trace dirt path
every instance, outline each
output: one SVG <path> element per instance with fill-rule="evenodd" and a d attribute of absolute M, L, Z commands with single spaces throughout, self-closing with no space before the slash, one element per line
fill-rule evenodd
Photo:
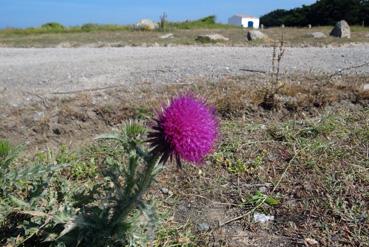
<path fill-rule="evenodd" d="M 71 49 L 59 48 L 35 49 L 0 48 L 0 100 L 2 95 L 3 101 L 14 102 L 20 102 L 35 94 L 40 95 L 124 85 L 130 86 L 147 81 L 154 83 L 179 83 L 195 81 L 201 78 L 216 79 L 225 75 L 243 75 L 248 72 L 242 69 L 266 71 L 271 70 L 271 63 L 272 49 L 260 47 L 245 48 L 237 47 L 127 47 L 123 48 L 75 48 Z M 286 54 L 281 65 L 283 72 L 291 73 L 296 72 L 333 73 L 340 69 L 362 64 L 369 61 L 369 47 L 359 46 L 335 48 L 287 48 Z M 369 65 L 343 72 L 347 73 L 369 74 Z"/>

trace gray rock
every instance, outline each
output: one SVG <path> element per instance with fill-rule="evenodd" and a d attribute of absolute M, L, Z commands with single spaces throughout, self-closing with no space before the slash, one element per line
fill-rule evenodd
<path fill-rule="evenodd" d="M 152 20 L 148 19 L 143 19 L 139 21 L 136 25 L 136 29 L 141 30 L 146 30 L 150 31 L 154 30 L 158 28 L 158 24 L 153 22 Z"/>
<path fill-rule="evenodd" d="M 330 34 L 330 36 L 341 38 L 351 38 L 351 32 L 350 27 L 346 21 L 344 20 L 340 20 L 342 21 L 337 22 L 335 26 L 332 30 Z"/>
<path fill-rule="evenodd" d="M 174 34 L 170 33 L 160 36 L 161 39 L 167 39 L 174 38 Z"/>
<path fill-rule="evenodd" d="M 369 91 L 369 83 L 364 85 L 363 86 L 363 91 Z"/>
<path fill-rule="evenodd" d="M 267 35 L 266 35 L 260 31 L 256 30 L 249 30 L 246 35 L 247 40 L 251 41 L 256 40 L 262 40 L 267 38 Z"/>
<path fill-rule="evenodd" d="M 196 41 L 203 42 L 203 43 L 210 42 L 211 42 L 228 41 L 229 39 L 229 38 L 222 36 L 224 35 L 216 34 L 208 34 L 204 35 L 201 35 L 197 36 Z"/>
<path fill-rule="evenodd" d="M 197 227 L 198 231 L 202 232 L 209 231 L 210 229 L 210 225 L 207 223 L 199 223 Z"/>
<path fill-rule="evenodd" d="M 314 38 L 318 38 L 317 39 L 321 38 L 325 38 L 328 36 L 321 32 L 314 32 L 309 34 Z"/>

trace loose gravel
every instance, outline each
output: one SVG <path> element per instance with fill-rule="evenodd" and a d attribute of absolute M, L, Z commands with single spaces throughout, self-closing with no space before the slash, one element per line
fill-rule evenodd
<path fill-rule="evenodd" d="M 270 71 L 271 67 L 272 48 L 256 47 L 201 47 L 182 46 L 178 47 L 135 47 L 113 48 L 47 48 L 43 49 L 29 48 L 24 49 L 10 48 L 0 48 L 0 93 L 9 95 L 20 91 L 33 93 L 44 94 L 75 91 L 96 88 L 108 87 L 114 85 L 122 85 L 133 86 L 138 83 L 148 82 L 155 83 L 174 83 L 193 82 L 199 78 L 216 79 L 228 75 L 243 75 L 251 72 L 242 70 Z M 306 48 L 286 48 L 286 52 L 281 64 L 281 72 L 292 73 L 298 72 L 321 73 L 333 73 L 345 68 L 369 62 L 369 46 L 353 46 L 353 47 L 325 48 L 310 47 Z M 369 66 L 363 66 L 358 68 L 342 71 L 346 73 L 369 74 Z"/>

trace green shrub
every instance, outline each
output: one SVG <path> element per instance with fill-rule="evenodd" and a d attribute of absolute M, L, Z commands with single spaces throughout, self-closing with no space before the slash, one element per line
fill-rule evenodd
<path fill-rule="evenodd" d="M 177 22 L 168 22 L 167 25 L 168 27 L 182 29 L 187 29 L 206 28 L 239 28 L 234 26 L 225 24 L 217 23 L 216 20 L 216 16 L 211 16 L 205 17 L 198 20 L 191 21 Z"/>
<path fill-rule="evenodd" d="M 203 18 L 199 20 L 199 22 L 209 24 L 216 24 L 216 16 L 212 15 L 213 16 L 208 16 Z"/>
<path fill-rule="evenodd" d="M 51 22 L 49 23 L 44 24 L 40 27 L 43 29 L 45 29 L 49 31 L 61 31 L 65 30 L 65 28 L 62 24 L 55 22 Z"/>
<path fill-rule="evenodd" d="M 83 31 L 87 31 L 88 32 L 93 31 L 99 29 L 99 25 L 97 24 L 91 23 L 87 23 L 89 24 L 85 24 L 81 26 L 81 30 Z"/>

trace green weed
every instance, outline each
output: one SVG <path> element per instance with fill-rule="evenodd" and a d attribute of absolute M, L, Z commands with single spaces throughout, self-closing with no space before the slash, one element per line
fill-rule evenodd
<path fill-rule="evenodd" d="M 264 202 L 266 204 L 270 206 L 276 206 L 280 204 L 281 202 L 277 199 L 273 197 L 269 196 L 266 195 L 259 191 L 258 191 L 253 195 L 251 196 L 246 200 L 245 201 L 246 204 L 250 204 L 254 206 L 256 206 Z"/>

